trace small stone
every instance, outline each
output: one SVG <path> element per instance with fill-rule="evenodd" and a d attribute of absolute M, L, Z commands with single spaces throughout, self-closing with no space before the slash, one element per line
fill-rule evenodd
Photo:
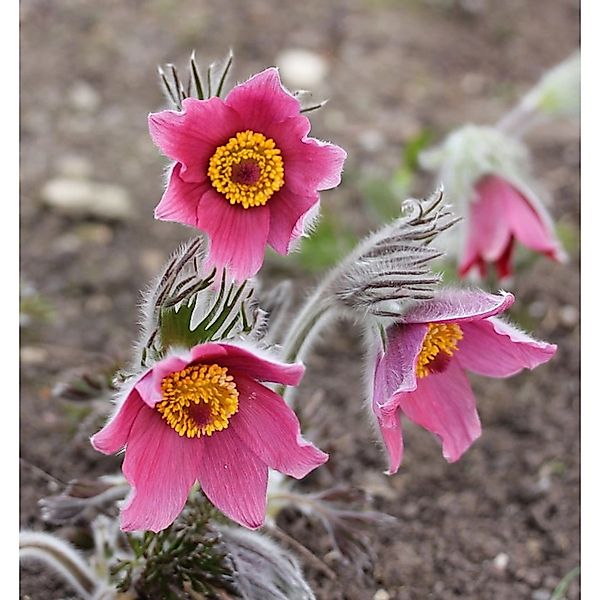
<path fill-rule="evenodd" d="M 574 327 L 579 321 L 579 313 L 578 309 L 574 306 L 570 305 L 566 305 L 561 308 L 559 314 L 561 323 L 567 327 Z"/>
<path fill-rule="evenodd" d="M 543 589 L 538 589 L 533 592 L 531 596 L 531 600 L 550 600 L 551 596 L 551 592 L 547 590 Z"/>
<path fill-rule="evenodd" d="M 41 364 L 47 361 L 48 357 L 48 352 L 44 349 L 39 347 L 31 346 L 23 346 L 20 351 L 20 358 L 22 363 L 30 365 L 36 365 Z"/>
<path fill-rule="evenodd" d="M 293 88 L 301 88 L 313 89 L 323 82 L 328 71 L 328 66 L 325 60 L 319 55 L 309 50 L 297 48 L 284 50 L 279 56 L 276 61 L 279 66 L 282 78 L 287 84 Z"/>
<path fill-rule="evenodd" d="M 493 564 L 495 569 L 500 572 L 504 572 L 508 566 L 509 560 L 509 556 L 505 553 L 500 553 L 493 559 Z"/>
<path fill-rule="evenodd" d="M 391 597 L 388 591 L 384 589 L 381 589 L 377 590 L 373 597 L 373 600 L 390 600 Z"/>
<path fill-rule="evenodd" d="M 81 156 L 71 155 L 66 155 L 59 158 L 57 162 L 57 170 L 62 176 L 70 178 L 85 179 L 90 177 L 93 172 L 93 167 L 89 160 Z"/>
<path fill-rule="evenodd" d="M 68 216 L 90 216 L 112 220 L 124 220 L 129 218 L 132 212 L 130 197 L 124 188 L 114 185 L 70 178 L 57 178 L 46 182 L 41 191 L 42 201 L 48 206 Z"/>
<path fill-rule="evenodd" d="M 94 88 L 88 83 L 84 81 L 77 81 L 72 87 L 69 92 L 69 100 L 73 108 L 74 108 L 83 112 L 93 112 L 97 110 L 101 102 L 101 98 Z"/>

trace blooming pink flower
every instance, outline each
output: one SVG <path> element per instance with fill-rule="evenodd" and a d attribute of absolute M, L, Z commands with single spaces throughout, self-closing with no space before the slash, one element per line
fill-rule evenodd
<path fill-rule="evenodd" d="M 150 135 L 163 153 L 175 161 L 170 173 L 167 188 L 155 211 L 156 218 L 190 225 L 206 232 L 211 240 L 209 266 L 227 267 L 235 278 L 243 279 L 255 274 L 262 264 L 267 243 L 280 254 L 287 254 L 293 241 L 301 236 L 306 215 L 319 201 L 319 191 L 333 188 L 339 184 L 346 153 L 340 147 L 308 137 L 311 122 L 301 114 L 299 101 L 282 87 L 277 69 L 269 68 L 235 87 L 224 99 L 213 97 L 206 100 L 186 98 L 181 112 L 167 110 L 149 115 Z"/>
<path fill-rule="evenodd" d="M 121 526 L 124 531 L 141 530 L 159 531 L 171 524 L 184 507 L 191 487 L 198 481 L 204 493 L 212 503 L 231 519 L 249 528 L 258 528 L 265 522 L 268 467 L 299 479 L 326 461 L 328 456 L 301 437 L 298 419 L 279 395 L 263 385 L 261 380 L 297 386 L 305 370 L 301 364 L 286 365 L 268 360 L 238 346 L 222 343 L 206 343 L 160 361 L 138 378 L 124 395 L 124 399 L 113 417 L 91 440 L 95 449 L 106 454 L 115 453 L 126 447 L 122 470 L 133 489 L 121 513 Z"/>
<path fill-rule="evenodd" d="M 499 276 L 503 278 L 511 275 L 511 260 L 515 239 L 532 250 L 542 253 L 551 258 L 560 261 L 564 260 L 564 253 L 559 242 L 554 233 L 550 219 L 540 202 L 532 194 L 527 195 L 498 175 L 488 175 L 481 178 L 475 186 L 468 219 L 468 232 L 465 250 L 459 269 L 461 276 L 467 274 L 474 265 L 478 267 L 481 275 L 485 277 L 486 263 L 494 263 Z"/>
<path fill-rule="evenodd" d="M 436 299 L 417 304 L 387 331 L 387 348 L 376 355 L 372 404 L 389 457 L 389 473 L 397 472 L 403 456 L 401 414 L 441 438 L 443 456 L 450 462 L 456 461 L 480 435 L 481 428 L 473 394 L 465 370 L 492 377 L 507 377 L 527 368 L 531 369 L 549 360 L 556 353 L 556 346 L 536 340 L 494 316 L 506 310 L 514 301 L 512 294 L 492 295 L 482 291 L 449 290 L 439 293 Z"/>

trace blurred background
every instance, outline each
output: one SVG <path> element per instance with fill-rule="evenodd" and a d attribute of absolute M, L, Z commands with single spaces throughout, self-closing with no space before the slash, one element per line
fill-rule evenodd
<path fill-rule="evenodd" d="M 449 131 L 467 122 L 494 125 L 548 69 L 571 54 L 579 46 L 579 3 L 574 0 L 405 0 L 253 1 L 149 0 L 143 1 L 21 0 L 21 468 L 21 526 L 42 529 L 37 501 L 71 478 L 114 472 L 119 460 L 95 454 L 86 440 L 100 423 L 88 421 L 89 405 L 60 398 L 55 387 L 74 370 L 103 371 L 125 361 L 137 328 L 139 292 L 191 230 L 153 220 L 152 211 L 161 196 L 166 163 L 147 135 L 147 113 L 166 107 L 155 66 L 171 62 L 184 69 L 192 49 L 203 64 L 223 58 L 231 47 L 235 54 L 231 84 L 269 66 L 278 65 L 287 88 L 312 90 L 315 100 L 330 99 L 325 108 L 312 114 L 312 135 L 342 145 L 349 154 L 341 187 L 322 194 L 323 218 L 315 236 L 303 244 L 303 252 L 286 259 L 269 253 L 266 277 L 294 279 L 299 297 L 363 235 L 398 213 L 403 198 L 429 194 L 436 180 L 418 169 L 417 152 L 442 140 Z M 407 427 L 405 461 L 397 477 L 384 477 L 385 461 L 362 407 L 363 388 L 356 364 L 362 348 L 347 327 L 325 337 L 300 393 L 307 406 L 321 405 L 326 424 L 315 439 L 333 458 L 301 485 L 308 491 L 341 482 L 366 490 L 370 506 L 398 517 L 398 527 L 372 532 L 371 553 L 360 565 L 343 563 L 334 553 L 326 535 L 294 512 L 282 514 L 282 526 L 338 573 L 336 581 L 307 566 L 307 575 L 320 599 L 478 598 L 556 600 L 555 588 L 579 563 L 579 128 L 571 122 L 556 122 L 534 131 L 528 140 L 534 159 L 534 173 L 550 194 L 559 234 L 571 259 L 567 266 L 528 257 L 511 285 L 518 299 L 511 317 L 536 336 L 559 344 L 559 353 L 550 365 L 507 381 L 473 380 L 484 430 L 483 436 L 458 464 L 448 465 L 428 433 Z M 22 570 L 22 599 L 62 598 L 69 593 L 54 576 L 28 566 Z M 568 585 L 563 598 L 578 598 L 577 580 Z"/>

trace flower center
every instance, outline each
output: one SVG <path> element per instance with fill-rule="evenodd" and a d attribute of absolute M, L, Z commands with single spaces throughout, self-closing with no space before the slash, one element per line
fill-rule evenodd
<path fill-rule="evenodd" d="M 230 204 L 241 204 L 246 209 L 251 207 L 264 205 L 274 193 L 281 189 L 284 184 L 284 167 L 280 149 L 276 147 L 274 140 L 263 135 L 249 130 L 238 133 L 224 145 L 217 148 L 209 162 L 208 175 L 214 188 L 226 197 Z"/>
<path fill-rule="evenodd" d="M 418 356 L 416 371 L 418 377 L 422 378 L 433 373 L 439 373 L 445 370 L 453 353 L 458 349 L 457 344 L 459 340 L 463 338 L 463 333 L 459 325 L 453 323 L 449 324 L 445 323 L 429 323 L 427 332 L 424 339 L 421 350 Z"/>
<path fill-rule="evenodd" d="M 164 377 L 161 384 L 163 400 L 155 405 L 162 417 L 179 435 L 191 438 L 206 435 L 211 436 L 214 431 L 220 431 L 228 427 L 230 417 L 238 411 L 238 392 L 232 376 L 227 374 L 227 368 L 214 365 L 193 365 Z"/>

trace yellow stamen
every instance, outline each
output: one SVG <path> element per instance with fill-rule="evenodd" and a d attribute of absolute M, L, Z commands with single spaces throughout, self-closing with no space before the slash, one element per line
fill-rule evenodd
<path fill-rule="evenodd" d="M 459 325 L 452 323 L 429 323 L 427 332 L 418 357 L 416 371 L 418 377 L 422 378 L 438 370 L 431 363 L 437 360 L 438 364 L 449 358 L 458 349 L 457 344 L 459 340 L 463 338 L 463 333 Z"/>
<path fill-rule="evenodd" d="M 227 374 L 227 368 L 214 365 L 193 365 L 164 377 L 161 384 L 163 400 L 156 404 L 156 408 L 166 422 L 181 436 L 191 438 L 206 435 L 211 436 L 214 431 L 220 431 L 228 427 L 230 417 L 238 411 L 238 392 L 233 377 Z"/>
<path fill-rule="evenodd" d="M 265 205 L 274 193 L 281 189 L 284 184 L 284 167 L 280 149 L 276 147 L 274 140 L 266 137 L 262 134 L 248 130 L 238 133 L 228 141 L 225 145 L 218 147 L 209 162 L 208 175 L 214 188 L 226 197 L 230 204 L 241 204 L 246 209 L 251 207 Z"/>

